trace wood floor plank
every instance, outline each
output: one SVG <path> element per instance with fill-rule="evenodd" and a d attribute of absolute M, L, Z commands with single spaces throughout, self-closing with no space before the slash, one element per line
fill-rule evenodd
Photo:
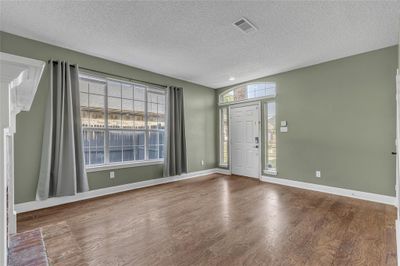
<path fill-rule="evenodd" d="M 88 264 L 83 260 L 82 252 L 73 235 L 67 223 L 64 221 L 54 224 L 52 224 L 42 227 L 42 231 L 43 239 L 45 243 L 49 264 L 53 266 L 63 266 L 67 265 L 74 266 L 83 266 Z"/>
<path fill-rule="evenodd" d="M 395 219 L 396 215 L 395 208 L 385 205 L 321 193 L 260 182 L 250 178 L 216 174 L 208 176 L 137 190 L 18 215 L 18 231 L 24 231 L 39 227 L 52 228 L 61 222 L 63 228 L 69 227 L 70 235 L 79 247 L 80 256 L 79 263 L 90 265 L 395 265 L 396 259 Z M 58 241 L 47 241 L 54 251 L 62 250 L 62 244 Z M 63 256 L 58 256 L 57 262 L 61 265 Z"/>

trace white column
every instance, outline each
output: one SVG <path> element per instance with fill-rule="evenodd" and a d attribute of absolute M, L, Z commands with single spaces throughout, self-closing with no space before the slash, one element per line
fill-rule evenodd
<path fill-rule="evenodd" d="M 16 233 L 16 214 L 14 210 L 14 144 L 13 139 L 16 128 L 15 123 L 16 115 L 22 111 L 29 111 L 31 106 L 46 62 L 0 52 L 0 79 L 1 83 L 0 90 L 0 182 L 0 211 L 1 215 L 0 220 L 0 265 L 7 265 L 7 260 L 8 238 L 10 234 Z M 7 188 L 8 190 L 8 202 L 7 199 Z"/>
<path fill-rule="evenodd" d="M 4 142 L 5 142 L 3 133 L 8 124 L 8 84 L 1 83 L 0 90 L 0 134 L 1 132 L 0 141 L 0 211 L 1 215 L 0 220 L 0 265 L 7 265 L 7 235 L 7 208 L 6 204 L 7 200 L 6 192 L 7 188 L 7 180 L 5 172 L 5 165 L 4 161 L 5 155 Z"/>

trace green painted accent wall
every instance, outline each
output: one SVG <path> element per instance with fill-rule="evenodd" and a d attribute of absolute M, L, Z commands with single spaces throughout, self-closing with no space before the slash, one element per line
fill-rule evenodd
<path fill-rule="evenodd" d="M 185 113 L 188 160 L 189 172 L 197 171 L 216 167 L 217 162 L 215 150 L 217 146 L 216 137 L 217 132 L 216 125 L 217 118 L 215 93 L 213 89 L 128 66 L 70 50 L 6 33 L 0 31 L 0 51 L 46 61 L 50 58 L 69 61 L 86 68 L 135 79 L 161 84 L 180 86 L 184 88 Z M 45 103 L 49 89 L 49 74 L 46 67 L 30 112 L 21 112 L 17 117 L 17 132 L 15 136 L 15 200 L 17 204 L 34 200 L 39 173 L 43 126 L 44 122 Z M 121 169 L 115 170 L 116 179 L 109 179 L 109 171 L 103 171 L 88 174 L 90 189 L 95 189 L 135 182 L 162 177 L 162 165 L 156 165 Z M 204 158 L 205 166 L 200 164 Z"/>
<path fill-rule="evenodd" d="M 285 119 L 288 123 L 288 133 L 277 133 L 277 164 L 278 178 L 284 178 L 330 186 L 394 196 L 395 192 L 395 157 L 391 153 L 395 148 L 395 126 L 396 122 L 395 79 L 398 62 L 398 47 L 394 46 L 374 51 L 262 78 L 255 81 L 263 81 L 276 82 L 277 86 L 276 106 L 277 110 L 277 123 Z M 315 170 L 321 170 L 322 178 L 315 178 Z M 219 93 L 229 88 L 220 88 Z"/>

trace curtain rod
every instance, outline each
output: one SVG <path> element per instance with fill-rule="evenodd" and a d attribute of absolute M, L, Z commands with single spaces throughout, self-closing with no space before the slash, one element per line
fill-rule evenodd
<path fill-rule="evenodd" d="M 146 84 L 153 85 L 165 88 L 169 87 L 167 85 L 159 84 L 141 80 L 129 78 L 122 76 L 108 73 L 100 71 L 87 68 L 83 67 L 80 67 L 78 64 L 78 68 L 81 69 L 91 72 L 98 73 L 103 75 L 112 77 L 121 78 L 129 81 L 142 83 Z M 49 64 L 52 60 L 52 62 L 57 62 L 57 60 L 53 60 L 52 59 L 48 60 Z"/>
<path fill-rule="evenodd" d="M 128 78 L 123 76 L 112 74 L 111 74 L 104 72 L 87 68 L 78 66 L 79 69 L 82 69 L 88 71 L 102 74 L 106 76 L 108 76 L 125 79 L 129 81 L 142 83 L 146 84 L 153 85 L 166 88 L 168 87 L 167 85 L 159 84 L 146 81 L 136 79 Z"/>

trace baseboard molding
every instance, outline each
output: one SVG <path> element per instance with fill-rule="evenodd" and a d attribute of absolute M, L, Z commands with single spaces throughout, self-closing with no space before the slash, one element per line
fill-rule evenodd
<path fill-rule="evenodd" d="M 162 178 L 152 179 L 144 181 L 116 186 L 109 187 L 100 189 L 92 190 L 72 196 L 58 197 L 50 198 L 46 200 L 40 201 L 33 201 L 24 203 L 16 204 L 15 207 L 15 211 L 18 213 L 22 213 L 36 210 L 60 205 L 74 202 L 98 197 L 127 191 L 142 188 L 163 184 L 179 181 L 196 177 L 217 173 L 224 174 L 228 174 L 225 169 L 213 168 L 205 170 L 193 172 L 181 175 Z"/>
<path fill-rule="evenodd" d="M 221 168 L 216 168 L 215 171 L 216 169 L 216 173 L 227 175 L 231 175 L 231 171 L 229 169 Z"/>
<path fill-rule="evenodd" d="M 384 195 L 372 193 L 353 190 L 334 187 L 304 182 L 274 177 L 266 176 L 262 176 L 260 179 L 261 181 L 271 183 L 283 185 L 293 187 L 310 190 L 327 193 L 354 198 L 375 202 L 396 206 L 396 198 L 391 196 Z"/>
<path fill-rule="evenodd" d="M 193 172 L 177 176 L 153 179 L 139 182 L 93 190 L 72 196 L 51 198 L 41 201 L 33 201 L 24 203 L 16 204 L 15 209 L 16 213 L 22 213 L 41 209 L 79 201 L 113 194 L 157 185 L 169 183 L 197 177 L 216 173 L 228 175 L 232 173 L 227 169 L 215 168 Z M 339 188 L 315 184 L 267 176 L 262 176 L 259 180 L 266 182 L 316 191 L 365 200 L 396 206 L 396 198 L 389 196 L 353 190 Z"/>

